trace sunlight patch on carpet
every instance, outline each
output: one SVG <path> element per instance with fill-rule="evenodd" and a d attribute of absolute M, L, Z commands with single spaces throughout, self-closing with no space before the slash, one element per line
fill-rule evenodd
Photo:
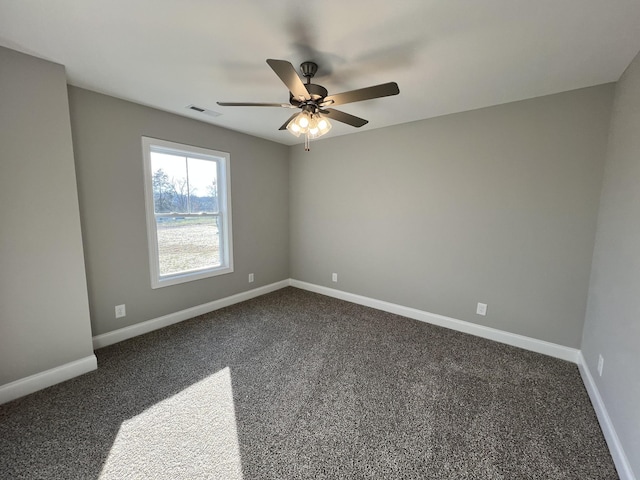
<path fill-rule="evenodd" d="M 178 479 L 213 479 L 242 480 L 242 469 L 236 424 L 230 371 L 227 367 L 178 393 L 154 405 L 142 413 L 124 422 L 121 426 L 99 478 L 104 480 L 131 478 Z"/>

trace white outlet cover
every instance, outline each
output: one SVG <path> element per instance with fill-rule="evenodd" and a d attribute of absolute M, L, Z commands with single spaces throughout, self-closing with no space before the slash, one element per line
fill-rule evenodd
<path fill-rule="evenodd" d="M 477 314 L 482 316 L 486 316 L 487 312 L 487 304 L 482 303 L 478 303 L 476 312 Z"/>
<path fill-rule="evenodd" d="M 252 273 L 251 272 L 248 276 L 248 282 L 250 283 L 254 282 L 254 274 Z"/>
<path fill-rule="evenodd" d="M 332 273 L 332 280 L 333 282 L 337 282 L 338 280 L 338 274 L 336 273 Z"/>
<path fill-rule="evenodd" d="M 597 368 L 599 376 L 602 376 L 603 370 L 604 359 L 603 359 L 602 355 L 599 355 L 598 363 Z"/>
<path fill-rule="evenodd" d="M 126 316 L 126 308 L 124 304 L 123 304 L 115 307 L 115 317 L 117 318 L 121 318 Z"/>

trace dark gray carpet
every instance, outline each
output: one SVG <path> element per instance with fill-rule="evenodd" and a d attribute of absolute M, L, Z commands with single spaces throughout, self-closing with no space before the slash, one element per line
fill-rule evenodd
<path fill-rule="evenodd" d="M 243 479 L 352 478 L 391 479 L 613 479 L 618 477 L 576 366 L 570 363 L 293 288 L 288 288 L 96 351 L 99 370 L 0 407 L 0 479 L 164 478 L 157 471 L 171 472 L 172 478 L 235 478 L 230 463 L 228 475 L 214 468 L 219 455 L 236 455 Z M 153 471 L 128 465 L 130 461 L 157 467 Z M 209 411 L 217 403 L 226 414 Z M 193 461 L 184 460 L 198 444 Z"/>

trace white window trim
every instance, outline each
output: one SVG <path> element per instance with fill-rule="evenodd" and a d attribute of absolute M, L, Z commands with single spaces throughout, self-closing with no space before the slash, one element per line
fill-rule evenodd
<path fill-rule="evenodd" d="M 144 178 L 145 208 L 151 284 L 152 289 L 173 285 L 230 273 L 234 271 L 233 266 L 233 247 L 231 197 L 230 168 L 230 153 L 218 151 L 142 136 Z M 218 168 L 218 183 L 224 185 L 224 194 L 218 197 L 222 229 L 220 243 L 221 266 L 217 267 L 190 271 L 177 274 L 161 276 L 160 273 L 156 218 L 154 210 L 151 159 L 151 147 L 156 151 L 166 149 L 166 153 L 176 154 L 183 154 L 191 158 L 198 158 L 210 160 L 214 158 L 224 164 L 224 168 Z M 226 238 L 226 242 L 222 240 Z"/>

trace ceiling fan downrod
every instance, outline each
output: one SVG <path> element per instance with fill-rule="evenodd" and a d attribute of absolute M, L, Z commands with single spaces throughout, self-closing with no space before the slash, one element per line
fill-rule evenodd
<path fill-rule="evenodd" d="M 309 61 L 305 61 L 300 65 L 300 69 L 303 75 L 307 80 L 307 84 L 311 84 L 311 78 L 313 78 L 317 72 L 319 66 L 314 62 Z"/>

